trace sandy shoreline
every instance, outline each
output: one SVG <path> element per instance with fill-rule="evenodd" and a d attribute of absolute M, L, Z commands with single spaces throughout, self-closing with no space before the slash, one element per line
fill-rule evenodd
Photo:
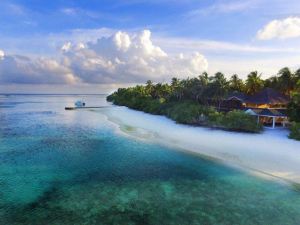
<path fill-rule="evenodd" d="M 287 138 L 288 130 L 276 130 L 267 129 L 261 134 L 256 134 L 238 133 L 199 127 L 177 124 L 173 121 L 163 116 L 159 116 L 148 114 L 123 107 L 113 107 L 102 111 L 106 115 L 108 120 L 116 124 L 120 129 L 120 131 L 138 138 L 159 143 L 169 144 L 173 146 L 220 160 L 230 164 L 254 171 L 258 171 L 293 182 L 300 183 L 300 142 L 292 140 Z"/>

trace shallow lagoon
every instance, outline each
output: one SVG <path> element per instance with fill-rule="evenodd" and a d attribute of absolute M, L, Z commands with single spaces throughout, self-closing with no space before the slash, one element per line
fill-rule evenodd
<path fill-rule="evenodd" d="M 77 111 L 64 111 L 64 106 L 72 104 L 76 99 L 84 99 L 89 104 L 106 105 L 105 96 L 14 95 L 6 96 L 2 95 L 0 101 L 0 224 L 199 224 L 300 224 L 300 192 L 292 186 L 276 181 L 265 180 L 226 166 L 218 162 L 181 152 L 162 145 L 147 143 L 120 135 L 100 111 L 87 110 Z"/>

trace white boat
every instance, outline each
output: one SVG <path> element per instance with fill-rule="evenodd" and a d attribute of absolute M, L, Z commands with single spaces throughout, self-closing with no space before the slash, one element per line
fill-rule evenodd
<path fill-rule="evenodd" d="M 85 102 L 79 100 L 75 102 L 75 107 L 85 107 L 86 103 L 85 105 Z"/>

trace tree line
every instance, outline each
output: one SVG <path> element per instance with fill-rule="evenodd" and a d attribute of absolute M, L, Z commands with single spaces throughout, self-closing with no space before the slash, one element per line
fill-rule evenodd
<path fill-rule="evenodd" d="M 223 99 L 228 93 L 236 91 L 249 95 L 252 95 L 267 87 L 272 88 L 286 95 L 291 96 L 296 92 L 300 90 L 300 68 L 294 72 L 291 72 L 290 68 L 285 67 L 280 70 L 277 75 L 264 80 L 261 73 L 260 75 L 256 70 L 250 73 L 245 81 L 243 79 L 239 78 L 237 74 L 232 75 L 230 79 L 227 79 L 223 73 L 219 72 L 210 77 L 206 71 L 197 77 L 184 79 L 172 78 L 171 84 L 165 83 L 160 83 L 154 84 L 152 81 L 148 80 L 145 86 L 137 86 L 138 90 L 150 95 L 154 98 L 163 98 L 175 100 L 189 99 L 205 103 L 207 99 Z"/>

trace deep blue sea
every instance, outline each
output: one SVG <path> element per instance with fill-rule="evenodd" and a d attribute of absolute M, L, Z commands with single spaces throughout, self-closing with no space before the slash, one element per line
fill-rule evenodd
<path fill-rule="evenodd" d="M 276 225 L 300 224 L 300 187 L 284 184 L 278 181 L 260 178 L 224 165 L 219 162 L 178 151 L 169 147 L 148 143 L 126 137 L 115 130 L 115 126 L 106 120 L 100 110 L 87 110 L 65 111 L 64 106 L 73 104 L 77 99 L 82 99 L 91 105 L 107 105 L 104 95 L 0 95 L 0 225 L 28 224 L 35 225 L 120 224 L 129 225 L 138 224 L 145 225 L 150 224 L 169 225 L 218 224 L 227 225 L 240 224 L 244 225 L 251 224 Z"/>

